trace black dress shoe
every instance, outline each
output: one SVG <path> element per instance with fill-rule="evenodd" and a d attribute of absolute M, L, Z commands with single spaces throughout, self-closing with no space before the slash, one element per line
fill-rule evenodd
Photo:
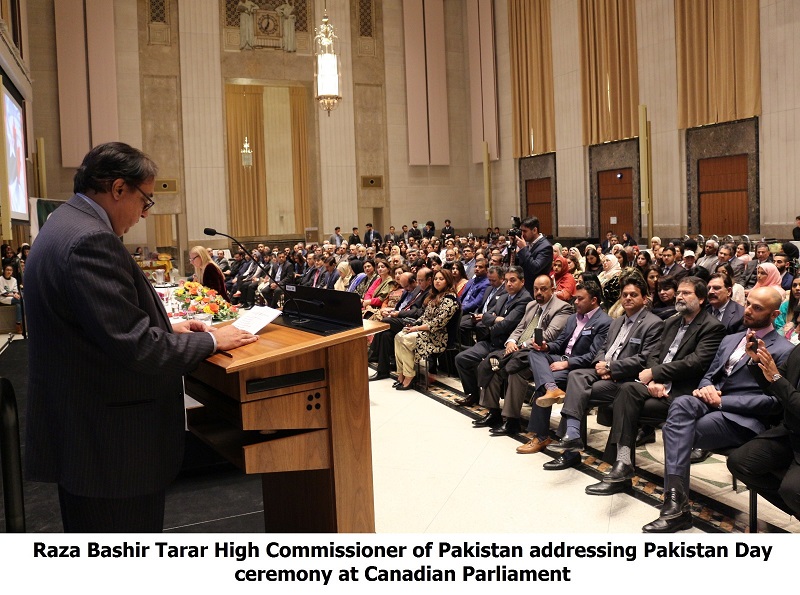
<path fill-rule="evenodd" d="M 402 385 L 402 383 L 398 381 L 395 381 L 391 386 L 391 387 L 396 389 L 397 387 Z"/>
<path fill-rule="evenodd" d="M 387 373 L 384 374 L 375 372 L 376 373 L 369 376 L 368 380 L 371 381 L 376 381 L 390 378 L 390 375 Z"/>
<path fill-rule="evenodd" d="M 711 451 L 696 448 L 692 449 L 690 457 L 690 464 L 700 463 L 704 461 L 711 455 Z"/>
<path fill-rule="evenodd" d="M 583 450 L 585 447 L 580 437 L 572 439 L 563 439 L 559 441 L 551 443 L 548 447 L 549 450 L 560 453 L 567 452 L 577 452 Z"/>
<path fill-rule="evenodd" d="M 474 428 L 497 427 L 502 425 L 503 421 L 501 413 L 498 409 L 492 409 L 483 417 L 472 422 Z"/>
<path fill-rule="evenodd" d="M 632 483 L 630 479 L 620 481 L 611 483 L 604 481 L 585 487 L 585 493 L 589 495 L 597 495 L 601 496 L 617 494 L 625 491 L 631 487 Z"/>
<path fill-rule="evenodd" d="M 631 465 L 626 464 L 620 461 L 615 461 L 610 471 L 603 479 L 604 482 L 609 483 L 614 483 L 621 482 L 626 480 L 630 482 L 635 472 L 634 467 Z"/>
<path fill-rule="evenodd" d="M 674 488 L 667 491 L 664 495 L 664 501 L 659 518 L 643 527 L 642 531 L 646 533 L 671 533 L 686 529 L 691 528 L 692 524 L 692 517 L 689 502 L 686 495 Z"/>
<path fill-rule="evenodd" d="M 505 422 L 500 427 L 490 428 L 490 434 L 494 436 L 504 436 L 515 435 L 519 433 L 520 429 L 519 418 L 507 418 Z"/>
<path fill-rule="evenodd" d="M 643 426 L 638 430 L 635 442 L 635 446 L 640 447 L 652 443 L 656 442 L 655 433 L 655 428 L 652 426 Z"/>
<path fill-rule="evenodd" d="M 396 386 L 396 390 L 400 391 L 404 391 L 411 390 L 415 388 L 415 384 L 413 381 L 408 385 L 404 385 L 401 383 L 397 388 Z"/>
<path fill-rule="evenodd" d="M 553 460 L 543 464 L 543 470 L 562 470 L 577 466 L 581 461 L 581 456 L 577 453 L 566 452 L 554 460 Z"/>
<path fill-rule="evenodd" d="M 478 404 L 478 399 L 471 395 L 465 395 L 467 396 L 456 398 L 455 403 L 459 406 L 470 407 Z"/>

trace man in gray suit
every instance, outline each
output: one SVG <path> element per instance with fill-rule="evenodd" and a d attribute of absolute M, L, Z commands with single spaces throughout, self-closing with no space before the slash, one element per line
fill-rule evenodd
<path fill-rule="evenodd" d="M 580 429 L 590 401 L 613 401 L 622 383 L 634 380 L 643 369 L 650 354 L 657 350 L 663 327 L 663 321 L 643 307 L 648 285 L 640 275 L 636 274 L 624 278 L 619 282 L 622 287 L 620 299 L 625 315 L 614 320 L 610 327 L 605 345 L 594 359 L 594 368 L 573 370 L 569 376 L 562 415 L 562 440 L 549 445 L 549 449 L 563 454 L 559 458 L 544 464 L 545 470 L 560 470 L 575 466 L 580 462 L 579 451 L 585 448 Z M 537 406 L 548 407 L 564 398 L 559 391 L 554 391 L 549 398 L 543 397 L 537 400 Z"/>
<path fill-rule="evenodd" d="M 492 435 L 510 435 L 518 432 L 522 397 L 515 392 L 511 400 L 506 401 L 501 414 L 499 403 L 502 393 L 503 381 L 511 375 L 528 367 L 528 354 L 534 341 L 535 329 L 541 329 L 544 341 L 553 340 L 558 336 L 573 311 L 572 306 L 554 296 L 553 279 L 546 275 L 540 275 L 534 282 L 534 299 L 525 308 L 524 315 L 509 335 L 499 342 L 495 342 L 495 347 L 505 346 L 503 349 L 488 354 L 477 366 L 477 385 L 481 387 L 480 404 L 488 409 L 487 415 L 473 422 L 473 427 L 490 427 Z"/>
<path fill-rule="evenodd" d="M 160 532 L 163 527 L 165 488 L 178 473 L 183 457 L 184 417 L 182 376 L 217 349 L 230 350 L 259 338 L 230 325 L 208 333 L 202 323 L 192 321 L 171 325 L 160 299 L 120 239 L 151 208 L 156 165 L 140 151 L 122 143 L 107 143 L 90 150 L 74 177 L 74 196 L 51 215 L 33 244 L 26 268 L 26 302 L 30 332 L 26 455 L 27 475 L 30 480 L 57 483 L 65 532 Z"/>
<path fill-rule="evenodd" d="M 761 362 L 756 350 L 762 343 L 779 365 L 787 359 L 794 346 L 775 331 L 772 324 L 780 312 L 781 297 L 775 289 L 768 287 L 751 289 L 746 302 L 744 324 L 747 331 L 725 336 L 711 364 L 694 393 L 678 396 L 670 406 L 667 419 L 662 431 L 665 458 L 664 501 L 659 518 L 643 527 L 643 531 L 658 533 L 674 532 L 691 527 L 692 519 L 688 497 L 689 487 L 690 455 L 693 447 L 708 449 L 732 447 L 743 444 L 766 429 L 766 417 L 775 412 L 778 402 L 775 396 L 766 394 L 749 367 Z"/>

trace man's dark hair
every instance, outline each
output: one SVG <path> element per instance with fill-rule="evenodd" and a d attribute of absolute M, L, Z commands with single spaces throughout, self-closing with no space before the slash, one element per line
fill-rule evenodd
<path fill-rule="evenodd" d="M 669 245 L 662 248 L 662 254 L 669 251 L 670 252 L 674 255 L 676 254 L 676 251 L 674 247 Z"/>
<path fill-rule="evenodd" d="M 688 276 L 681 279 L 678 285 L 687 284 L 691 284 L 698 299 L 705 300 L 707 296 L 707 286 L 705 282 L 700 278 L 696 276 Z"/>
<path fill-rule="evenodd" d="M 532 230 L 536 229 L 537 232 L 539 232 L 540 224 L 538 217 L 528 217 L 521 221 L 520 226 Z"/>
<path fill-rule="evenodd" d="M 582 283 L 577 285 L 575 290 L 585 290 L 589 294 L 590 298 L 596 298 L 599 304 L 601 303 L 603 298 L 602 289 L 599 283 L 591 278 L 586 280 Z"/>
<path fill-rule="evenodd" d="M 369 227 L 373 227 L 372 223 L 366 223 L 366 226 Z"/>
<path fill-rule="evenodd" d="M 337 264 L 335 257 L 331 256 L 332 257 L 329 257 L 324 261 L 326 265 L 335 267 Z"/>
<path fill-rule="evenodd" d="M 432 228 L 433 228 L 435 227 L 435 223 L 431 220 L 430 220 L 426 222 L 426 225 Z"/>
<path fill-rule="evenodd" d="M 504 276 L 505 269 L 501 266 L 492 265 L 488 267 L 487 274 L 489 273 L 493 273 L 497 275 L 498 277 L 503 278 Z"/>
<path fill-rule="evenodd" d="M 645 280 L 638 271 L 632 271 L 631 273 L 626 275 L 620 279 L 620 290 L 622 291 L 627 285 L 633 285 L 638 288 L 643 296 L 649 295 L 649 289 Z M 583 282 L 589 281 L 587 279 Z"/>
<path fill-rule="evenodd" d="M 733 281 L 728 275 L 717 273 L 711 274 L 710 280 L 716 279 L 720 279 L 728 290 L 732 290 Z"/>
<path fill-rule="evenodd" d="M 505 270 L 505 274 L 512 273 L 517 275 L 520 280 L 524 280 L 524 271 L 522 267 L 516 265 L 512 265 Z"/>
<path fill-rule="evenodd" d="M 87 153 L 81 165 L 77 170 L 74 177 L 73 192 L 78 193 L 84 193 L 89 190 L 99 193 L 109 192 L 115 179 L 121 179 L 131 186 L 138 186 L 146 180 L 155 177 L 158 171 L 156 164 L 145 154 L 140 150 L 120 142 L 111 142 L 96 146 Z"/>

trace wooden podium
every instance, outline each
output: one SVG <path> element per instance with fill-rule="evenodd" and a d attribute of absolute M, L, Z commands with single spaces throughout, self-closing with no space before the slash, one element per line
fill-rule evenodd
<path fill-rule="evenodd" d="M 217 353 L 204 361 L 186 380 L 186 392 L 204 405 L 187 411 L 190 431 L 248 474 L 261 474 L 266 532 L 374 532 L 374 511 L 366 337 L 389 327 L 383 323 L 364 321 L 363 327 L 328 336 L 321 336 L 274 324 L 267 326 L 260 334 L 259 341 L 232 351 L 232 359 Z"/>

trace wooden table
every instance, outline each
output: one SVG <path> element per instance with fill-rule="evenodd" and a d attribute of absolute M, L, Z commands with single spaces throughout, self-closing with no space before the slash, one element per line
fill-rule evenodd
<path fill-rule="evenodd" d="M 226 458 L 249 474 L 261 474 L 266 532 L 374 532 L 374 511 L 366 337 L 386 329 L 388 324 L 364 320 L 363 327 L 328 336 L 320 336 L 272 323 L 261 332 L 259 341 L 232 351 L 232 359 L 219 354 L 211 356 L 186 378 L 186 392 L 205 406 L 187 411 L 189 429 Z"/>

